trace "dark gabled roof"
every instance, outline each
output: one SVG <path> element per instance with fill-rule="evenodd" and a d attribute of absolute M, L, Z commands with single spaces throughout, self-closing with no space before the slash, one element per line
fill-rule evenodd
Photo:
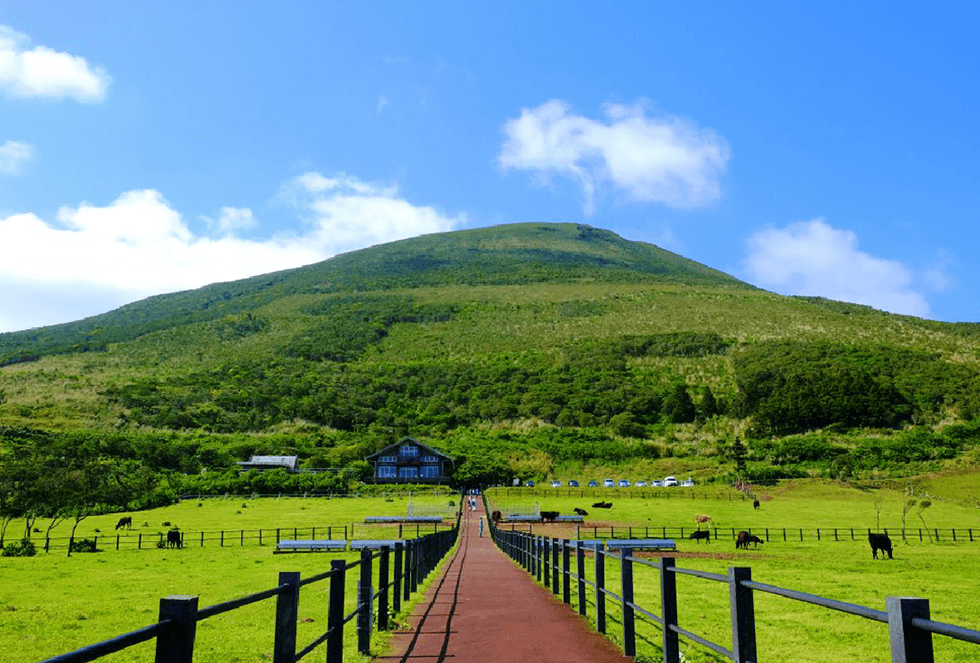
<path fill-rule="evenodd" d="M 412 443 L 433 454 L 452 461 L 452 457 L 434 448 L 420 442 L 416 439 L 411 437 L 405 437 L 394 444 L 390 445 L 375 453 L 365 457 L 365 460 L 371 460 L 383 455 L 389 454 L 405 443 Z"/>

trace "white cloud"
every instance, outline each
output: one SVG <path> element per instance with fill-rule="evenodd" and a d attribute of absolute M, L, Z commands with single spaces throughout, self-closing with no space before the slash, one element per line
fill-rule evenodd
<path fill-rule="evenodd" d="M 105 207 L 84 203 L 60 208 L 54 221 L 47 221 L 30 212 L 0 218 L 0 246 L 7 248 L 0 264 L 0 332 L 64 322 L 106 311 L 147 296 L 186 289 L 314 263 L 344 251 L 422 234 L 449 230 L 466 220 L 464 216 L 445 217 L 431 207 L 415 206 L 398 197 L 395 189 L 366 183 L 344 174 L 330 179 L 312 171 L 290 181 L 286 186 L 308 224 L 302 233 L 257 240 L 242 239 L 233 234 L 238 229 L 255 227 L 257 221 L 249 208 L 222 207 L 218 220 L 209 224 L 223 234 L 216 238 L 195 234 L 157 190 L 128 191 Z"/>
<path fill-rule="evenodd" d="M 364 182 L 343 173 L 331 178 L 315 172 L 308 172 L 294 179 L 288 187 L 294 204 L 300 209 L 311 226 L 310 239 L 332 254 L 367 246 L 425 234 L 449 231 L 466 223 L 465 215 L 449 217 L 429 206 L 416 206 L 398 197 L 397 187 Z"/>
<path fill-rule="evenodd" d="M 535 108 L 523 109 L 519 118 L 509 120 L 503 128 L 506 138 L 497 159 L 501 168 L 533 171 L 537 184 L 546 184 L 553 175 L 571 178 L 583 189 L 585 214 L 593 213 L 596 199 L 608 186 L 633 202 L 662 204 L 674 208 L 692 208 L 710 205 L 721 196 L 720 180 L 731 154 L 727 143 L 710 129 L 702 129 L 687 121 L 674 117 L 648 117 L 642 104 L 629 105 L 605 104 L 606 121 L 599 121 L 572 113 L 568 105 L 558 100 L 551 100 Z"/>
<path fill-rule="evenodd" d="M 82 102 L 102 101 L 111 79 L 102 67 L 91 67 L 84 58 L 41 46 L 31 47 L 30 38 L 5 26 L 0 26 L 0 89 L 16 97 L 44 97 L 58 99 L 69 97 Z"/>
<path fill-rule="evenodd" d="M 390 107 L 391 103 L 389 99 L 386 95 L 382 94 L 379 98 L 376 107 L 376 114 L 380 115 L 388 108 Z"/>
<path fill-rule="evenodd" d="M 858 249 L 858 239 L 855 232 L 833 228 L 821 218 L 809 221 L 793 223 L 781 229 L 770 228 L 756 232 L 748 240 L 748 255 L 744 262 L 745 277 L 756 285 L 788 295 L 821 296 L 836 300 L 867 305 L 890 312 L 925 317 L 931 316 L 930 307 L 923 294 L 913 287 L 914 272 L 899 262 L 875 257 Z"/>
<path fill-rule="evenodd" d="M 15 175 L 20 173 L 22 165 L 26 162 L 34 160 L 35 156 L 35 152 L 33 146 L 29 144 L 16 141 L 9 140 L 4 144 L 0 146 L 0 174 Z"/>

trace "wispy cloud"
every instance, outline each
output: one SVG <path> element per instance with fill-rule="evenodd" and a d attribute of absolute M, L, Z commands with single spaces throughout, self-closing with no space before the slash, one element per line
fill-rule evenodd
<path fill-rule="evenodd" d="M 376 107 L 376 114 L 380 115 L 388 108 L 390 107 L 391 103 L 389 99 L 386 95 L 383 94 L 379 96 Z"/>
<path fill-rule="evenodd" d="M 32 145 L 22 142 L 9 140 L 0 147 L 0 174 L 13 175 L 20 174 L 23 164 L 35 159 L 35 151 Z"/>
<path fill-rule="evenodd" d="M 608 187 L 632 202 L 660 204 L 675 208 L 694 208 L 713 204 L 721 195 L 720 179 L 731 156 L 727 142 L 711 130 L 698 127 L 689 121 L 669 116 L 648 116 L 644 105 L 605 104 L 605 120 L 597 120 L 573 113 L 567 103 L 551 100 L 535 108 L 524 108 L 519 118 L 508 120 L 503 128 L 505 140 L 498 157 L 500 168 L 532 171 L 537 184 L 546 185 L 552 176 L 568 177 L 583 190 L 585 214 L 592 214 L 597 200 Z"/>
<path fill-rule="evenodd" d="M 425 234 L 449 231 L 466 223 L 466 215 L 448 216 L 431 207 L 413 205 L 399 196 L 397 186 L 365 182 L 343 173 L 330 177 L 314 172 L 308 172 L 292 180 L 287 187 L 291 200 L 310 225 L 310 239 L 332 254 L 367 246 Z"/>
<path fill-rule="evenodd" d="M 106 206 L 84 203 L 60 208 L 55 219 L 45 220 L 30 212 L 0 218 L 0 246 L 12 247 L 0 262 L 0 332 L 55 323 L 100 313 L 150 295 L 187 289 L 317 262 L 341 252 L 408 237 L 453 229 L 465 222 L 465 215 L 445 216 L 431 207 L 414 205 L 399 197 L 396 187 L 363 182 L 344 173 L 330 178 L 310 171 L 283 185 L 296 211 L 307 223 L 301 232 L 256 240 L 237 237 L 236 231 L 255 228 L 257 220 L 249 208 L 223 207 L 216 220 L 205 217 L 215 237 L 195 233 L 161 193 L 152 189 L 128 191 Z"/>
<path fill-rule="evenodd" d="M 783 228 L 768 228 L 755 233 L 748 239 L 748 254 L 743 264 L 745 276 L 753 284 L 787 295 L 821 296 L 836 300 L 867 305 L 889 312 L 926 317 L 932 314 L 925 295 L 913 286 L 917 278 L 914 271 L 897 261 L 875 257 L 858 249 L 858 236 L 852 231 L 833 228 L 823 218 L 808 221 L 793 223 Z"/>
<path fill-rule="evenodd" d="M 82 102 L 95 102 L 103 100 L 111 79 L 103 67 L 93 67 L 82 57 L 59 51 L 43 46 L 31 46 L 31 38 L 6 26 L 0 26 L 0 89 L 15 97 L 36 97 L 58 99 L 69 97 Z"/>

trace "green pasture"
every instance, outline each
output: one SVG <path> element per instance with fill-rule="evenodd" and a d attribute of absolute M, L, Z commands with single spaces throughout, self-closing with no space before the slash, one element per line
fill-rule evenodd
<path fill-rule="evenodd" d="M 201 608 L 275 587 L 281 571 L 300 572 L 303 578 L 329 570 L 331 559 L 355 559 L 357 554 L 323 553 L 274 554 L 274 538 L 264 545 L 187 547 L 179 550 L 149 548 L 116 550 L 100 543 L 103 553 L 66 555 L 64 550 L 30 558 L 0 558 L 0 663 L 30 663 L 74 650 L 157 622 L 159 599 L 169 595 L 198 595 Z M 134 523 L 148 532 L 165 531 L 164 520 L 177 524 L 187 533 L 201 528 L 288 527 L 325 523 L 362 522 L 368 515 L 405 515 L 409 497 L 332 499 L 294 498 L 244 500 L 248 508 L 242 509 L 242 499 L 189 501 L 169 507 L 132 514 Z M 262 661 L 271 659 L 274 636 L 275 599 L 271 599 L 200 622 L 194 661 Z M 303 647 L 327 630 L 328 580 L 301 589 L 298 643 Z M 107 661 L 153 661 L 153 641 L 103 659 Z M 120 514 L 88 518 L 79 529 L 79 536 L 90 536 L 96 528 L 111 532 Z M 460 499 L 455 495 L 427 495 L 414 498 L 416 507 L 427 505 L 434 509 Z M 353 621 L 345 629 L 345 660 L 362 660 L 356 653 L 356 637 Z M 350 571 L 347 580 L 348 612 L 353 611 L 357 572 Z M 373 531 L 362 538 L 388 538 Z M 322 658 L 322 648 L 309 655 Z"/>
<path fill-rule="evenodd" d="M 510 505 L 540 504 L 541 509 L 571 514 L 576 506 L 588 511 L 582 530 L 593 525 L 660 526 L 694 528 L 698 516 L 709 516 L 711 527 L 740 530 L 841 528 L 897 530 L 901 528 L 903 507 L 913 497 L 893 488 L 856 487 L 817 480 L 800 479 L 781 482 L 779 486 L 754 488 L 760 499 L 760 508 L 754 510 L 752 500 L 729 487 L 659 488 L 629 489 L 524 489 L 506 488 L 490 489 L 488 496 L 497 509 L 505 510 Z M 980 509 L 959 502 L 935 500 L 920 513 L 916 506 L 905 514 L 906 529 L 929 528 L 973 530 L 975 538 L 980 542 Z M 590 506 L 597 501 L 613 502 L 611 509 L 594 509 Z"/>
<path fill-rule="evenodd" d="M 980 630 L 980 602 L 976 601 L 976 578 L 980 578 L 980 525 L 976 509 L 937 501 L 922 514 L 931 527 L 973 527 L 975 542 L 919 542 L 917 535 L 906 543 L 893 533 L 894 560 L 873 560 L 867 542 L 859 532 L 855 542 L 850 537 L 797 540 L 782 541 L 781 528 L 874 527 L 879 503 L 882 527 L 900 523 L 904 493 L 888 489 L 855 489 L 822 482 L 794 481 L 772 488 L 758 511 L 740 500 L 729 502 L 724 490 L 696 489 L 685 497 L 628 497 L 599 489 L 594 500 L 612 500 L 614 508 L 601 512 L 577 496 L 526 495 L 523 500 L 513 491 L 489 491 L 493 508 L 539 501 L 542 508 L 569 513 L 577 505 L 589 511 L 585 527 L 598 522 L 638 527 L 649 524 L 694 527 L 696 515 L 711 515 L 714 526 L 759 531 L 768 527 L 781 533 L 756 549 L 736 551 L 731 539 L 714 540 L 708 544 L 677 540 L 676 566 L 726 575 L 729 567 L 748 566 L 754 581 L 883 610 L 887 596 L 912 596 L 930 599 L 932 619 Z M 890 661 L 887 625 L 756 591 L 755 600 L 759 660 L 777 662 L 824 663 L 837 660 Z M 731 649 L 729 590 L 725 584 L 679 574 L 678 579 L 679 622 L 682 627 Z M 656 614 L 661 614 L 658 570 L 635 565 L 635 603 Z M 980 661 L 980 647 L 934 635 L 937 661 Z M 660 661 L 660 629 L 637 616 L 639 661 Z M 681 638 L 686 662 L 713 662 L 725 659 Z M 607 634 L 621 644 L 620 607 L 607 597 Z M 619 559 L 606 557 L 606 580 L 610 591 L 621 594 Z M 534 533 L 574 538 L 574 526 L 534 526 Z M 594 590 L 587 588 L 589 619 L 594 623 Z M 585 577 L 594 580 L 594 558 L 588 556 Z M 576 584 L 572 582 L 572 605 L 577 605 Z M 916 519 L 914 512 L 906 516 L 911 526 Z M 657 554 L 639 553 L 655 562 Z"/>
<path fill-rule="evenodd" d="M 205 533 L 205 545 L 215 545 L 224 531 L 228 546 L 239 544 L 244 530 L 247 545 L 258 545 L 257 530 L 263 529 L 265 544 L 278 528 L 284 538 L 293 538 L 293 530 L 299 530 L 301 538 L 309 538 L 314 526 L 317 538 L 327 538 L 329 527 L 333 527 L 332 538 L 344 538 L 343 527 L 347 527 L 348 538 L 391 538 L 397 534 L 397 526 L 368 525 L 363 522 L 367 516 L 406 516 L 410 503 L 414 512 L 451 518 L 460 504 L 457 493 L 427 493 L 417 495 L 398 495 L 354 498 L 342 497 L 327 498 L 316 497 L 247 498 L 237 497 L 190 499 L 165 507 L 146 511 L 117 513 L 89 517 L 80 522 L 75 538 L 91 538 L 97 534 L 99 548 L 114 548 L 117 534 L 122 539 L 121 548 L 135 547 L 135 538 L 142 534 L 144 547 L 150 546 L 174 526 L 182 530 L 188 545 L 198 546 L 200 533 Z M 69 520 L 58 524 L 50 534 L 54 546 L 64 549 L 74 523 Z M 33 540 L 41 548 L 50 520 L 40 519 L 34 525 Z M 5 541 L 19 540 L 23 535 L 24 521 L 14 521 L 7 529 Z M 126 515 L 132 516 L 133 529 L 114 529 L 120 517 Z M 414 535 L 416 528 L 405 525 L 404 536 Z"/>

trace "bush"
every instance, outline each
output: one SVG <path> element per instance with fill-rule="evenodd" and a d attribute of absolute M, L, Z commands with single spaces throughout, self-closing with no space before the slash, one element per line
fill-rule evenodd
<path fill-rule="evenodd" d="M 1 553 L 3 557 L 31 557 L 36 556 L 37 552 L 34 543 L 28 539 L 24 538 L 19 543 L 15 543 L 7 545 L 3 548 Z"/>
<path fill-rule="evenodd" d="M 97 548 L 95 539 L 78 539 L 70 541 L 69 552 L 72 553 L 89 553 L 100 552 Z"/>

